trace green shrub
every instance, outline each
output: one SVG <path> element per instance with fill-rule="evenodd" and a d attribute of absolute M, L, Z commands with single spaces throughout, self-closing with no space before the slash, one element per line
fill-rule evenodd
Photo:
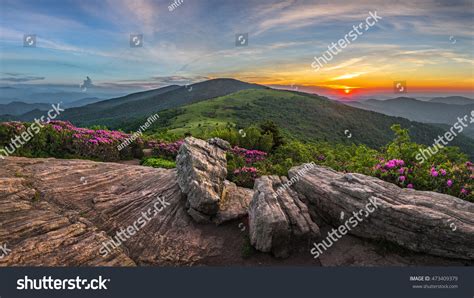
<path fill-rule="evenodd" d="M 47 157 L 88 159 L 102 161 L 116 161 L 125 159 L 140 158 L 143 156 L 143 143 L 139 138 L 131 144 L 120 150 L 116 147 L 128 138 L 128 135 L 117 131 L 100 130 L 95 130 L 75 127 L 70 122 L 56 121 L 52 121 L 48 124 L 44 123 L 42 128 L 27 142 L 25 143 L 15 151 L 15 155 L 27 157 Z M 7 146 L 11 139 L 21 134 L 25 134 L 29 127 L 33 125 L 32 123 L 7 122 L 5 123 L 0 123 L 0 148 Z"/>
<path fill-rule="evenodd" d="M 395 139 L 379 151 L 370 148 L 364 145 L 354 145 L 332 144 L 321 142 L 311 144 L 298 141 L 287 142 L 277 148 L 264 160 L 248 164 L 243 158 L 228 152 L 228 179 L 242 186 L 252 187 L 251 174 L 240 171 L 244 167 L 254 167 L 259 175 L 272 175 L 287 176 L 288 170 L 292 167 L 311 162 L 343 172 L 354 172 L 377 177 L 405 188 L 413 188 L 419 190 L 434 191 L 451 195 L 470 201 L 474 201 L 474 167 L 465 154 L 461 153 L 458 147 L 443 147 L 437 154 L 433 155 L 423 163 L 416 160 L 416 156 L 424 146 L 411 142 L 408 130 L 402 129 L 399 125 L 395 125 L 391 128 L 395 133 Z M 251 132 L 251 136 L 257 135 Z"/>
<path fill-rule="evenodd" d="M 141 161 L 141 163 L 143 166 L 147 166 L 157 168 L 162 168 L 171 169 L 176 167 L 176 163 L 173 161 L 161 158 L 156 158 L 150 157 L 152 158 L 146 158 Z"/>

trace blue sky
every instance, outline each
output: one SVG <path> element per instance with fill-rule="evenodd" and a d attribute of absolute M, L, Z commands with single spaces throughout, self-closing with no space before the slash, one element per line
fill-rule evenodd
<path fill-rule="evenodd" d="M 152 88 L 175 83 L 182 84 L 218 77 L 234 77 L 242 80 L 270 85 L 283 85 L 296 84 L 308 87 L 358 90 L 390 87 L 394 80 L 405 79 L 422 89 L 439 87 L 468 90 L 473 88 L 473 36 L 474 14 L 473 1 L 396 1 L 281 1 L 185 0 L 171 12 L 168 8 L 174 1 L 168 0 L 108 0 L 104 1 L 84 0 L 80 1 L 64 0 L 0 0 L 0 84 L 55 84 L 78 85 L 88 76 L 99 86 L 123 86 Z M 331 42 L 336 42 L 369 15 L 369 11 L 376 11 L 383 19 L 337 56 L 320 73 L 311 68 L 313 57 L 321 55 Z M 129 39 L 132 33 L 144 34 L 143 48 L 130 48 Z M 23 34 L 37 34 L 37 48 L 23 47 Z M 236 33 L 249 33 L 249 46 L 235 47 Z"/>

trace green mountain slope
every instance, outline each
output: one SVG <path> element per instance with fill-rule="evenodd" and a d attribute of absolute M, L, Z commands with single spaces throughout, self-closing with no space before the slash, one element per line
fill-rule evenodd
<path fill-rule="evenodd" d="M 99 124 L 108 126 L 112 128 L 120 128 L 122 124 L 132 119 L 150 115 L 161 110 L 179 107 L 185 105 L 233 93 L 242 90 L 249 89 L 268 88 L 263 86 L 247 83 L 232 79 L 214 79 L 184 87 L 185 86 L 170 86 L 154 90 L 131 94 L 124 97 L 103 101 L 78 108 L 67 109 L 60 117 L 60 119 L 70 121 L 76 125 L 81 126 L 86 126 Z"/>
<path fill-rule="evenodd" d="M 359 109 L 335 102 L 320 96 L 296 92 L 273 90 L 245 90 L 233 94 L 185 106 L 181 108 L 166 111 L 160 114 L 161 119 L 153 126 L 157 129 L 166 129 L 179 134 L 190 132 L 197 135 L 218 126 L 225 126 L 230 122 L 242 128 L 266 120 L 272 120 L 283 129 L 287 136 L 309 142 L 320 140 L 329 142 L 365 144 L 375 148 L 383 146 L 394 138 L 390 126 L 397 123 L 410 130 L 410 134 L 414 141 L 430 146 L 436 136 L 444 134 L 444 129 L 426 124 L 410 121 L 404 118 L 388 116 L 374 112 Z M 474 155 L 474 143 L 470 138 L 460 135 L 450 145 L 462 147 L 463 151 L 472 156 Z"/>

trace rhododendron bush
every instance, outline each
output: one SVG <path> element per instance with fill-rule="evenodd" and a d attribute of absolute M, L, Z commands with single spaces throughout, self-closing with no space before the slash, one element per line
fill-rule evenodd
<path fill-rule="evenodd" d="M 287 176 L 288 171 L 291 167 L 311 162 L 343 172 L 354 172 L 377 177 L 383 180 L 396 184 L 400 187 L 419 190 L 434 191 L 451 195 L 470 201 L 474 201 L 474 167 L 465 154 L 461 153 L 458 148 L 452 147 L 442 148 L 439 153 L 422 163 L 416 160 L 415 155 L 425 146 L 410 142 L 407 130 L 401 129 L 397 124 L 392 127 L 396 137 L 393 142 L 380 150 L 375 150 L 362 145 L 352 145 L 332 144 L 321 142 L 310 144 L 305 144 L 298 141 L 291 141 L 279 147 L 273 152 L 269 154 L 237 147 L 232 148 L 227 154 L 228 164 L 228 179 L 242 186 L 252 187 L 252 181 L 262 175 L 274 175 Z"/>
<path fill-rule="evenodd" d="M 256 168 L 264 168 L 263 163 L 267 157 L 267 153 L 262 151 L 256 150 L 250 150 L 236 146 L 227 151 L 228 171 L 228 179 L 236 183 L 237 185 L 250 188 L 253 188 L 254 181 L 264 172 Z"/>
<path fill-rule="evenodd" d="M 259 177 L 258 170 L 254 167 L 243 167 L 241 168 L 235 169 L 232 174 L 233 174 L 233 180 L 237 185 L 249 188 L 253 188 L 254 183 L 257 178 Z"/>
<path fill-rule="evenodd" d="M 318 165 L 329 167 L 342 172 L 353 172 L 373 176 L 395 184 L 403 188 L 444 193 L 474 202 L 474 166 L 467 156 L 457 148 L 446 146 L 422 162 L 414 157 L 427 146 L 411 142 L 408 131 L 395 124 L 392 128 L 395 134 L 395 139 L 384 147 L 377 150 L 363 145 L 332 144 L 325 142 L 305 143 L 295 140 L 287 140 L 269 148 L 267 152 L 256 150 L 262 147 L 259 142 L 248 143 L 249 148 L 244 148 L 240 141 L 227 151 L 228 179 L 240 186 L 252 188 L 255 180 L 262 175 L 273 175 L 286 176 L 291 167 L 312 162 Z M 105 161 L 111 161 L 142 157 L 144 144 L 142 140 L 138 139 L 120 151 L 116 148 L 130 136 L 122 132 L 97 129 L 78 128 L 68 122 L 52 121 L 43 127 L 39 133 L 22 147 L 16 150 L 15 155 L 34 157 L 81 158 Z M 148 136 L 147 146 L 152 149 L 153 156 L 143 165 L 161 167 L 172 167 L 183 141 L 157 141 Z M 0 148 L 7 146 L 12 138 L 25 132 L 30 124 L 17 122 L 0 123 Z M 228 135 L 236 135 L 232 130 L 228 130 Z"/>
<path fill-rule="evenodd" d="M 45 126 L 32 139 L 16 150 L 15 155 L 33 157 L 83 158 L 104 161 L 114 161 L 142 156 L 143 142 L 139 139 L 127 147 L 119 151 L 116 147 L 129 137 L 129 135 L 118 131 L 100 130 L 95 130 L 84 128 L 78 128 L 68 122 L 60 121 L 50 121 L 52 122 L 42 124 Z M 13 122 L 0 123 L 0 146 L 6 146 L 14 138 L 27 130 L 31 124 L 27 123 Z"/>
<path fill-rule="evenodd" d="M 178 153 L 179 149 L 184 142 L 183 140 L 178 140 L 178 141 L 167 143 L 169 142 L 159 141 L 161 142 L 153 141 L 148 141 L 148 146 L 152 149 L 153 155 L 164 158 L 167 158 L 173 160 L 175 159 Z"/>

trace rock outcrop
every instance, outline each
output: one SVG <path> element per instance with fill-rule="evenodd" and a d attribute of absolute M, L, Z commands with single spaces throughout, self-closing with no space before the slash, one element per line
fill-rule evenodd
<path fill-rule="evenodd" d="M 351 217 L 363 210 L 358 216 L 363 220 L 348 233 L 365 238 L 390 241 L 411 250 L 440 256 L 472 260 L 474 256 L 474 204 L 448 195 L 438 193 L 403 189 L 395 185 L 376 178 L 358 174 L 343 174 L 327 168 L 316 166 L 309 170 L 305 175 L 301 176 L 293 186 L 296 191 L 308 200 L 313 217 L 317 217 L 335 227 L 342 225 Z M 371 202 L 376 201 L 378 206 L 373 212 L 367 212 L 364 207 Z M 289 178 L 296 177 L 301 167 L 294 167 L 289 172 Z"/>
<path fill-rule="evenodd" d="M 219 203 L 223 190 L 224 182 L 227 175 L 227 171 L 226 152 L 219 147 L 202 140 L 191 137 L 185 139 L 180 149 L 176 160 L 178 184 L 182 192 L 186 195 L 189 206 L 188 212 L 197 222 L 210 222 L 212 217 L 217 214 L 219 207 Z"/>
<path fill-rule="evenodd" d="M 358 265 L 366 266 L 403 265 L 472 265 L 474 241 L 473 204 L 447 195 L 403 189 L 375 178 L 357 174 L 344 174 L 322 167 L 293 168 L 289 174 L 291 181 L 284 177 L 264 176 L 256 181 L 254 190 L 239 187 L 225 179 L 225 143 L 217 139 L 207 142 L 189 138 L 182 150 L 177 169 L 168 170 L 126 164 L 106 163 L 81 160 L 36 159 L 9 157 L 0 161 L 0 247 L 9 249 L 7 254 L 0 252 L 0 266 L 173 266 L 206 265 L 304 265 L 343 266 Z M 362 221 L 317 260 L 309 252 L 313 241 L 319 241 L 319 225 L 325 232 L 344 223 L 352 214 L 364 208 L 372 200 L 376 200 L 378 208 Z M 409 254 L 394 252 L 379 252 L 378 245 L 363 238 L 392 241 L 411 250 Z M 257 254 L 245 260 L 241 255 L 242 248 L 247 248 L 246 231 L 257 250 L 271 252 L 276 256 L 289 258 L 277 261 L 268 254 Z M 133 227 L 124 241 L 117 241 L 118 234 Z M 147 213 L 158 206 L 163 210 L 157 213 Z M 195 221 L 211 221 L 219 224 L 200 224 Z M 249 230 L 245 224 L 247 211 L 249 215 Z M 104 254 L 104 248 L 116 245 Z M 240 223 L 228 222 L 240 218 Z"/>
<path fill-rule="evenodd" d="M 157 169 L 148 167 L 96 162 L 80 160 L 35 159 L 10 157 L 0 161 L 0 245 L 5 244 L 11 252 L 0 260 L 0 266 L 130 266 L 159 265 L 164 266 L 191 265 L 199 263 L 208 258 L 213 258 L 225 250 L 224 243 L 227 231 L 214 230 L 203 232 L 201 225 L 196 224 L 188 215 L 185 208 L 186 201 L 177 184 L 176 170 Z M 167 203 L 163 210 L 154 216 L 148 214 L 149 220 L 139 231 L 105 256 L 100 252 L 105 243 L 110 243 L 120 230 L 132 226 L 148 210 L 154 207 L 158 197 L 163 198 Z"/>
<path fill-rule="evenodd" d="M 221 198 L 219 202 L 219 209 L 214 221 L 218 224 L 237 219 L 247 216 L 250 203 L 254 195 L 254 191 L 250 189 L 239 187 L 234 183 L 225 180 L 224 185 L 224 190 Z"/>
<path fill-rule="evenodd" d="M 187 137 L 180 149 L 176 160 L 178 177 L 178 183 L 182 192 L 185 194 L 189 206 L 188 213 L 197 223 L 209 223 L 214 222 L 218 224 L 228 221 L 240 218 L 247 215 L 248 207 L 253 194 L 253 190 L 239 187 L 225 179 L 227 175 L 227 171 L 226 150 L 230 149 L 230 145 L 228 142 L 218 138 L 213 138 L 206 142 L 197 138 Z"/>
<path fill-rule="evenodd" d="M 249 218 L 250 240 L 252 245 L 257 249 L 263 252 L 271 252 L 277 257 L 289 257 L 291 246 L 298 243 L 314 239 L 320 235 L 319 227 L 313 222 L 308 212 L 308 208 L 298 197 L 297 193 L 283 186 L 289 181 L 284 177 L 280 178 L 277 176 L 263 176 L 255 181 L 254 189 L 255 191 L 249 210 Z"/>
<path fill-rule="evenodd" d="M 231 147 L 230 143 L 226 141 L 219 138 L 212 138 L 208 140 L 208 142 L 209 144 L 214 145 L 226 151 L 230 149 L 231 149 Z"/>

